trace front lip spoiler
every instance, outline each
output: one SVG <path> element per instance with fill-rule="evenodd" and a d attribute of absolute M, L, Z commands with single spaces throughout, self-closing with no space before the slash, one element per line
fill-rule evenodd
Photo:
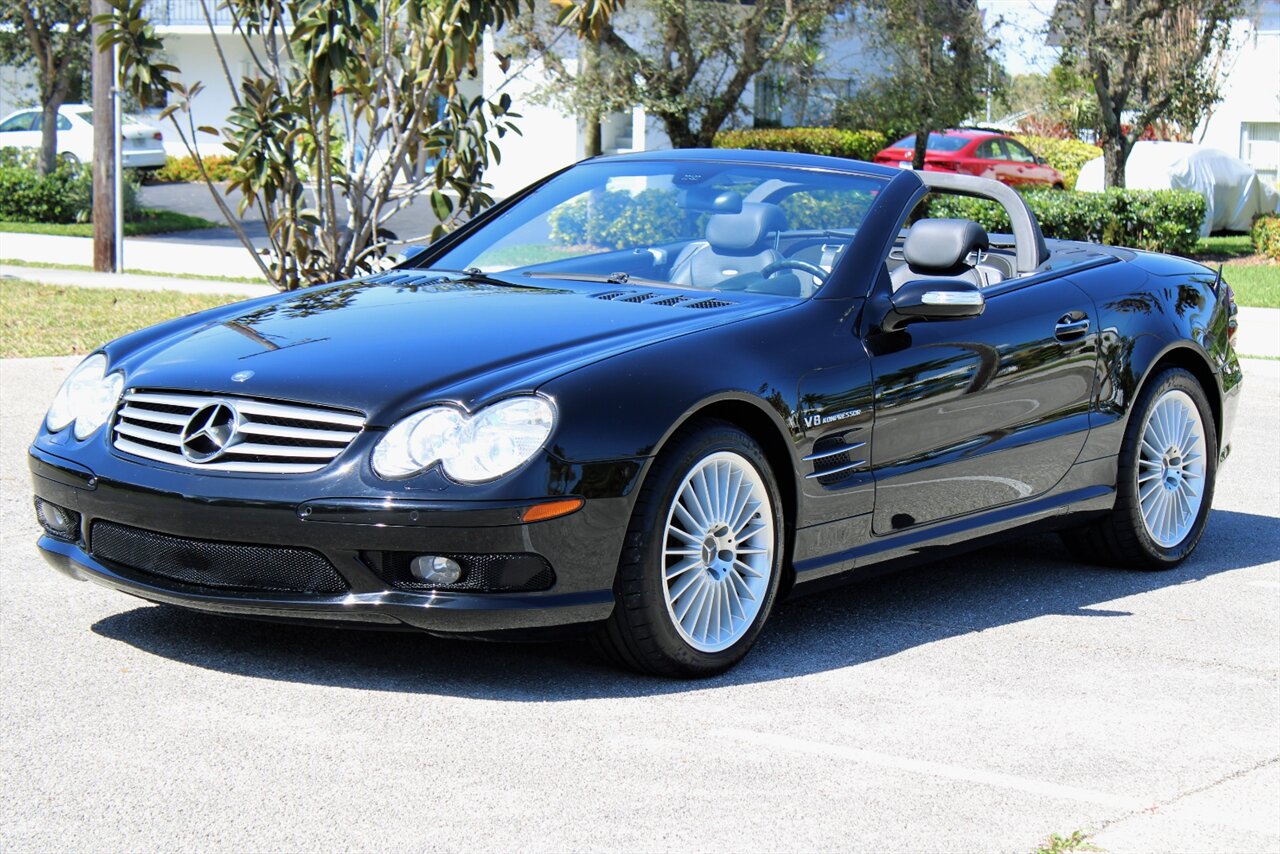
<path fill-rule="evenodd" d="M 366 623 L 391 627 L 403 626 L 447 634 L 488 633 L 598 622 L 608 618 L 615 605 L 611 589 L 566 594 L 496 595 L 441 592 L 420 594 L 391 591 L 324 597 L 210 592 L 206 589 L 155 586 L 97 561 L 80 547 L 45 535 L 37 542 L 44 559 L 57 570 L 77 580 L 86 580 L 153 602 L 215 613 L 281 620 L 308 620 L 344 623 Z"/>

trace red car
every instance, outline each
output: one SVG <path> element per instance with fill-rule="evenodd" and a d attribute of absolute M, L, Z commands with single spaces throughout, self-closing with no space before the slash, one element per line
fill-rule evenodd
<path fill-rule="evenodd" d="M 1010 136 L 990 131 L 962 129 L 929 134 L 924 167 L 926 171 L 951 172 L 995 179 L 1007 185 L 1039 184 L 1059 189 L 1064 187 L 1063 175 Z M 909 169 L 914 156 L 915 134 L 904 138 L 877 153 L 875 163 Z"/>

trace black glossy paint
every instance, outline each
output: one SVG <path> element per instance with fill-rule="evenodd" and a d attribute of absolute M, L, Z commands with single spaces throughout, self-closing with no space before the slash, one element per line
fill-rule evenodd
<path fill-rule="evenodd" d="M 199 472 L 136 460 L 111 449 L 108 428 L 82 442 L 41 429 L 30 451 L 35 494 L 84 514 L 85 534 L 98 518 L 190 538 L 315 548 L 325 553 L 353 587 L 350 595 L 332 598 L 267 596 L 183 589 L 97 562 L 81 547 L 42 539 L 44 554 L 61 570 L 154 600 L 231 613 L 410 626 L 434 631 L 480 633 L 598 621 L 613 608 L 612 582 L 636 489 L 670 435 L 694 419 L 713 417 L 738 422 L 763 444 L 785 493 L 788 566 L 801 584 L 839 574 L 872 572 L 885 562 L 931 556 L 1027 524 L 1060 525 L 1109 508 L 1114 498 L 1116 455 L 1135 394 L 1158 364 L 1179 364 L 1204 377 L 1225 455 L 1240 385 L 1240 367 L 1226 337 L 1231 310 L 1213 273 L 1194 263 L 1126 250 L 1049 241 L 1050 256 L 1037 272 L 984 290 L 985 308 L 976 318 L 911 322 L 890 333 L 880 327 L 890 307 L 886 258 L 923 187 L 915 174 L 829 158 L 774 153 L 714 151 L 632 155 L 643 158 L 762 162 L 808 170 L 852 171 L 887 182 L 826 286 L 809 300 L 740 292 L 716 295 L 728 305 L 702 309 L 596 299 L 626 286 L 543 279 L 510 286 L 442 279 L 429 271 L 434 260 L 521 199 L 518 195 L 432 247 L 396 273 L 232 305 L 136 332 L 103 348 L 130 387 L 189 389 L 340 406 L 365 412 L 370 426 L 333 464 L 313 474 L 252 476 Z M 451 482 L 437 471 L 395 482 L 378 479 L 369 466 L 370 451 L 387 426 L 422 406 L 444 402 L 474 409 L 514 393 L 535 391 L 553 400 L 560 418 L 546 449 L 520 470 L 492 483 L 468 486 Z M 371 550 L 538 553 L 553 565 L 558 583 L 546 592 L 501 595 L 391 592 L 358 555 Z M 558 520 L 522 525 L 519 514 L 537 501 L 566 496 L 586 498 L 584 509 Z M 867 463 L 835 476 L 817 477 L 810 456 L 843 441 Z M 229 377 L 247 367 L 255 376 L 242 386 Z"/>

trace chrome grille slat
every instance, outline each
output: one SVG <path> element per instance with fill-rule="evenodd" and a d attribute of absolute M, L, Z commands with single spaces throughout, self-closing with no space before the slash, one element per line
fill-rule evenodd
<path fill-rule="evenodd" d="M 122 438 L 116 438 L 115 447 L 140 457 L 184 467 L 204 470 L 234 472 L 273 473 L 304 473 L 318 470 L 323 464 L 302 464 L 239 462 L 221 461 L 199 465 L 191 464 L 180 454 L 138 444 Z"/>
<path fill-rule="evenodd" d="M 358 432 L 352 432 L 306 428 L 251 422 L 246 422 L 240 427 L 243 433 L 293 439 L 348 443 L 357 436 Z"/>
<path fill-rule="evenodd" d="M 838 475 L 855 469 L 866 464 L 866 460 L 856 460 L 847 464 L 826 470 L 816 471 L 805 475 L 806 479 L 815 479 L 828 477 Z"/>
<path fill-rule="evenodd" d="M 125 392 L 114 421 L 114 447 L 119 451 L 157 462 L 198 470 L 227 472 L 301 474 L 321 469 L 343 452 L 365 427 L 364 416 L 325 408 L 227 395 L 136 389 Z M 230 406 L 240 415 L 234 434 L 218 456 L 207 462 L 193 462 L 184 455 L 182 435 L 190 419 L 203 408 L 220 404 Z"/>
<path fill-rule="evenodd" d="M 142 420 L 172 425 L 180 427 L 185 426 L 190 415 L 171 413 L 155 410 L 146 410 L 125 405 L 118 414 L 122 418 Z"/>
<path fill-rule="evenodd" d="M 121 422 L 115 427 L 118 433 L 135 438 L 167 445 L 177 449 L 180 445 L 181 437 L 179 433 L 169 433 L 139 426 L 133 423 Z"/>

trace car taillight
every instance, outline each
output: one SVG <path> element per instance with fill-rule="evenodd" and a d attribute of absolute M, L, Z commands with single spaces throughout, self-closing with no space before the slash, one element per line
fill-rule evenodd
<path fill-rule="evenodd" d="M 158 131 L 152 134 L 152 138 L 155 140 L 163 140 L 163 136 L 161 132 Z"/>
<path fill-rule="evenodd" d="M 958 171 L 958 165 L 957 161 L 945 159 L 933 159 L 928 161 L 928 165 L 940 171 L 949 171 L 953 172 Z"/>

